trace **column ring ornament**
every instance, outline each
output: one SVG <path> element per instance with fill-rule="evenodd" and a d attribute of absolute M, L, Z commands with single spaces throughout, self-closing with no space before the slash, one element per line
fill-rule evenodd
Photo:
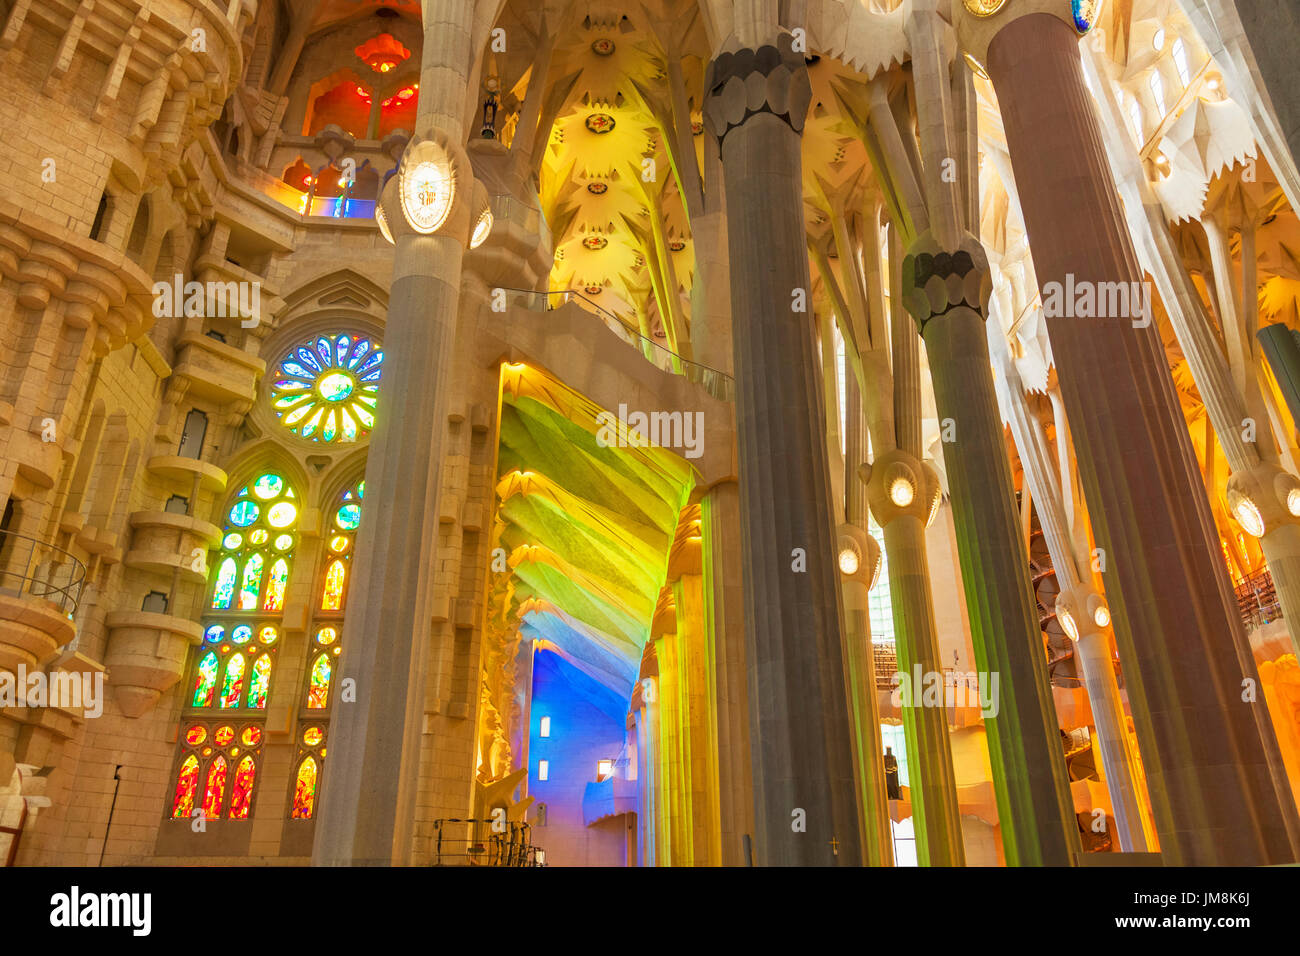
<path fill-rule="evenodd" d="M 782 34 L 775 45 L 764 45 L 754 49 L 747 48 L 719 54 L 709 65 L 705 78 L 704 125 L 720 145 L 731 130 L 742 125 L 752 116 L 767 112 L 784 121 L 797 133 L 802 132 L 811 98 L 811 87 L 803 53 L 793 51 L 790 34 Z"/>
<path fill-rule="evenodd" d="M 929 232 L 915 239 L 902 263 L 903 304 L 917 323 L 919 331 L 923 337 L 928 322 L 959 307 L 964 307 L 984 316 L 992 285 L 986 253 L 977 238 L 967 233 L 955 251 L 944 251 Z"/>

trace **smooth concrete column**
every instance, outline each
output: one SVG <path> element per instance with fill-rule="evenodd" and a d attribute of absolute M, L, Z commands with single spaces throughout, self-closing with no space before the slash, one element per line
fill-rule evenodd
<path fill-rule="evenodd" d="M 384 344 L 386 358 L 366 468 L 367 492 L 374 503 L 359 531 L 351 604 L 343 633 L 349 649 L 340 677 L 356 681 L 356 702 L 339 704 L 331 722 L 331 738 L 313 860 L 317 865 L 399 865 L 410 862 L 418 776 L 437 536 L 438 500 L 462 261 L 470 229 L 467 195 L 474 185 L 462 150 L 457 163 L 463 175 L 452 211 L 438 235 L 417 235 L 406 223 L 397 203 L 387 207 L 396 247 Z M 441 131 L 450 150 L 460 149 L 474 0 L 432 0 L 427 5 L 417 139 Z"/>
<path fill-rule="evenodd" d="M 745 612 L 757 861 L 764 865 L 858 865 L 861 861 L 857 797 L 841 643 L 842 630 L 819 369 L 815 348 L 801 190 L 800 135 L 811 95 L 804 59 L 783 35 L 778 45 L 721 54 L 710 65 L 706 79 L 705 123 L 721 147 L 726 194 L 741 495 L 741 530 L 745 559 Z"/>
<path fill-rule="evenodd" d="M 1243 680 L 1259 681 L 1253 661 L 1241 652 L 1241 625 L 1219 551 L 1214 527 L 1159 338 L 1146 317 L 1133 314 L 1076 318 L 1072 301 L 1067 308 L 1049 310 L 1047 324 L 1098 544 L 1106 556 L 1104 573 L 1145 762 L 1162 851 L 1170 864 L 1208 865 L 1277 863 L 1294 859 L 1290 829 L 1295 823 L 1295 805 L 1269 766 L 1261 734 L 1273 734 L 1262 708 L 1241 699 Z M 988 43 L 986 65 L 999 97 L 1009 150 L 1045 305 L 1063 300 L 1062 291 L 1118 282 L 1139 290 L 1143 279 L 1123 219 L 1080 65 L 1076 33 L 1062 15 L 1039 12 L 1005 17 Z"/>
<path fill-rule="evenodd" d="M 992 376 L 983 312 L 991 289 L 987 261 L 978 240 L 968 234 L 956 250 L 941 250 L 927 233 L 914 242 L 903 264 L 901 292 L 926 344 L 937 410 L 941 423 L 950 421 L 953 440 L 945 443 L 944 458 L 976 662 L 983 673 L 999 675 L 998 713 L 984 719 L 1006 859 L 1010 865 L 1071 865 L 1080 850 L 1056 718 L 1047 675 L 1045 650 L 1028 573 L 1028 555 L 1022 534 Z"/>

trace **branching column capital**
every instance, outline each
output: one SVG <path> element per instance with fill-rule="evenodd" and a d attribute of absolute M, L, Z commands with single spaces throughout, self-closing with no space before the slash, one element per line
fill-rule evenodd
<path fill-rule="evenodd" d="M 933 319 L 963 306 L 984 318 L 992 287 L 990 271 L 985 251 L 975 236 L 967 233 L 956 250 L 946 252 L 928 231 L 918 237 L 909 247 L 901 267 L 903 304 L 917 322 L 919 332 L 924 337 L 927 324 Z"/>
<path fill-rule="evenodd" d="M 781 34 L 776 44 L 722 53 L 709 65 L 705 83 L 706 93 L 703 112 L 705 126 L 721 146 L 727 134 L 760 113 L 768 113 L 786 122 L 794 132 L 801 133 L 811 98 L 811 87 L 803 54 L 792 49 L 790 34 Z"/>

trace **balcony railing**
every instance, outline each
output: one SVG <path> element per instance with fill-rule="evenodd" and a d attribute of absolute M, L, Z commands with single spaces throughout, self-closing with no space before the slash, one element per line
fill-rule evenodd
<path fill-rule="evenodd" d="M 1271 573 L 1267 568 L 1261 568 L 1248 576 L 1234 588 L 1240 614 L 1247 631 L 1283 617 Z"/>
<path fill-rule="evenodd" d="M 433 866 L 541 867 L 545 865 L 545 851 L 531 844 L 531 826 L 525 822 L 497 822 L 490 819 L 462 819 L 446 818 L 433 821 L 436 834 Z"/>
<path fill-rule="evenodd" d="M 71 553 L 30 536 L 8 531 L 0 531 L 0 590 L 42 598 L 50 602 L 71 619 L 76 611 L 86 576 L 86 566 Z"/>
<path fill-rule="evenodd" d="M 662 370 L 680 375 L 701 386 L 712 396 L 722 401 L 734 401 L 734 380 L 727 374 L 707 366 L 685 359 L 671 350 L 631 329 L 617 316 L 598 305 L 579 290 L 558 290 L 542 291 L 505 288 L 508 297 L 527 309 L 538 311 L 556 310 L 570 301 L 599 317 L 609 329 L 625 342 L 640 351 L 647 360 Z"/>

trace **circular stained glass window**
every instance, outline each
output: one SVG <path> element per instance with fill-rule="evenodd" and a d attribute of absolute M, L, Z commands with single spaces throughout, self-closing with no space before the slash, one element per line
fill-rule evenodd
<path fill-rule="evenodd" d="M 277 550 L 283 551 L 291 547 L 293 540 L 292 536 L 287 534 L 277 536 L 274 545 Z"/>
<path fill-rule="evenodd" d="M 327 646 L 333 643 L 337 638 L 337 632 L 335 628 L 331 627 L 324 627 L 317 633 L 316 638 L 317 642 L 323 646 Z"/>
<path fill-rule="evenodd" d="M 258 546 L 266 542 L 269 534 L 263 529 L 254 530 L 250 535 L 250 543 L 256 546 Z"/>
<path fill-rule="evenodd" d="M 205 633 L 205 640 L 211 642 L 216 643 L 222 641 L 225 635 L 224 627 L 220 625 L 213 625 L 208 627 Z"/>
<path fill-rule="evenodd" d="M 316 442 L 354 442 L 367 435 L 373 427 L 377 393 L 384 353 L 371 339 L 346 332 L 319 336 L 294 348 L 280 361 L 271 390 L 271 409 L 285 426 L 302 437 Z"/>
<path fill-rule="evenodd" d="M 260 513 L 258 506 L 252 501 L 246 499 L 238 502 L 233 506 L 229 514 L 229 519 L 231 523 L 239 527 L 246 527 L 256 521 Z"/>
<path fill-rule="evenodd" d="M 231 640 L 237 644 L 242 644 L 248 642 L 252 636 L 252 632 L 250 627 L 246 625 L 240 625 L 234 629 L 231 635 Z"/>
<path fill-rule="evenodd" d="M 320 727 L 313 726 L 306 729 L 303 735 L 303 741 L 306 746 L 311 747 L 315 747 L 324 739 L 324 735 Z"/>
<path fill-rule="evenodd" d="M 254 747 L 261 741 L 262 735 L 261 729 L 255 726 L 249 726 L 243 732 L 241 738 L 243 743 L 249 747 Z"/>
<path fill-rule="evenodd" d="M 345 504 L 339 508 L 336 517 L 336 522 L 339 527 L 346 530 L 354 530 L 358 527 L 360 518 L 360 506 L 353 504 Z"/>
<path fill-rule="evenodd" d="M 192 746 L 196 746 L 203 743 L 207 738 L 207 732 L 205 728 L 199 725 L 195 725 L 187 730 L 185 737 L 186 743 Z"/>
<path fill-rule="evenodd" d="M 225 536 L 223 540 L 223 549 L 232 550 L 239 548 L 242 543 L 242 536 L 237 533 L 230 533 Z"/>
<path fill-rule="evenodd" d="M 347 537 L 342 535 L 337 535 L 330 539 L 329 547 L 331 552 L 338 553 L 342 553 L 347 549 L 349 542 Z"/>
<path fill-rule="evenodd" d="M 289 502 L 280 502 L 273 506 L 269 511 L 267 519 L 268 523 L 276 528 L 284 528 L 290 526 L 294 521 L 297 515 L 297 508 Z"/>
<path fill-rule="evenodd" d="M 270 645 L 274 643 L 279 637 L 275 628 L 270 626 L 264 626 L 259 633 L 259 639 L 263 644 Z"/>
<path fill-rule="evenodd" d="M 223 726 L 214 733 L 214 742 L 220 747 L 226 747 L 235 737 L 235 732 L 233 728 L 229 726 Z"/>
<path fill-rule="evenodd" d="M 283 479 L 277 475 L 268 473 L 261 476 L 256 480 L 253 486 L 253 492 L 256 497 L 263 500 L 268 500 L 279 496 L 283 489 L 284 484 Z"/>

